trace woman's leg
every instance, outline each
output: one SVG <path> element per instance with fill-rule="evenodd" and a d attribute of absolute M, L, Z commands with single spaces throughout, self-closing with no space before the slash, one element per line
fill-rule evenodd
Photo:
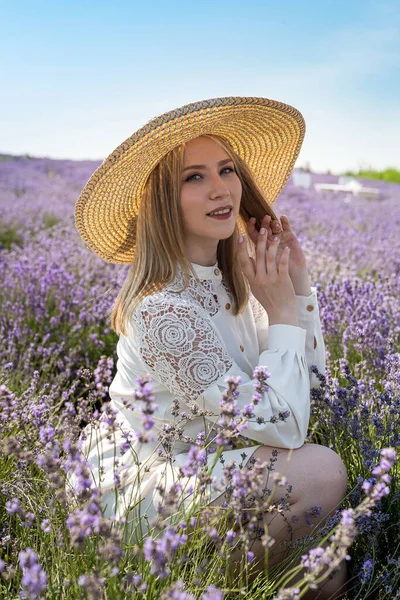
<path fill-rule="evenodd" d="M 327 447 L 313 444 L 306 444 L 299 449 L 292 451 L 280 449 L 274 468 L 276 472 L 286 476 L 288 485 L 294 487 L 287 502 L 290 506 L 290 513 L 283 516 L 277 513 L 265 513 L 264 522 L 268 528 L 268 533 L 276 542 L 269 552 L 270 558 L 267 563 L 272 566 L 279 563 L 288 553 L 288 549 L 282 542 L 292 542 L 301 537 L 310 535 L 313 529 L 317 526 L 334 510 L 344 497 L 347 485 L 347 475 L 345 467 L 339 456 Z M 344 564 L 333 579 L 325 583 L 320 593 L 314 595 L 320 600 L 342 598 L 346 579 L 346 567 Z M 259 569 L 263 571 L 265 550 L 259 540 L 255 540 L 251 550 L 255 553 L 255 563 L 259 562 Z M 262 446 L 256 450 L 253 456 L 263 462 L 269 462 L 272 456 L 273 447 Z M 316 506 L 321 507 L 321 512 L 311 527 L 306 518 L 307 511 Z M 276 502 L 286 494 L 286 486 L 277 487 L 272 500 Z M 268 483 L 268 489 L 273 487 L 271 473 L 266 470 L 262 488 Z M 225 501 L 222 495 L 212 502 L 209 506 L 219 506 Z M 235 550 L 231 557 L 232 563 L 240 559 L 240 550 Z M 290 518 L 291 532 L 287 525 Z M 339 595 L 334 594 L 341 588 Z M 311 593 L 309 599 L 315 596 Z"/>

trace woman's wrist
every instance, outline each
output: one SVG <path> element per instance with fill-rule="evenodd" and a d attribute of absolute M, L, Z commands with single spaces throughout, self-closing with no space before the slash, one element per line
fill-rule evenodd
<path fill-rule="evenodd" d="M 289 325 L 297 327 L 299 326 L 299 320 L 297 314 L 285 314 L 281 313 L 276 315 L 272 314 L 271 316 L 269 313 L 268 318 L 269 326 L 276 325 Z"/>
<path fill-rule="evenodd" d="M 295 293 L 298 296 L 309 296 L 312 292 L 309 277 L 307 270 L 302 271 L 292 275 L 290 275 Z"/>

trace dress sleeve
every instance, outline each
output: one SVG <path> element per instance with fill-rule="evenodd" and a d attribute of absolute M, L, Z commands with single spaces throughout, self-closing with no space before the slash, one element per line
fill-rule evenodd
<path fill-rule="evenodd" d="M 299 323 L 299 327 L 306 331 L 306 359 L 309 371 L 311 387 L 318 387 L 321 383 L 311 371 L 311 366 L 315 365 L 323 375 L 325 371 L 326 358 L 324 341 L 322 333 L 316 289 L 311 287 L 312 293 L 308 296 L 296 296 L 297 310 Z M 268 322 L 268 317 L 267 313 L 263 307 L 251 293 L 249 299 L 253 314 L 256 326 L 260 354 L 268 348 L 268 332 L 270 328 Z"/>
<path fill-rule="evenodd" d="M 220 413 L 220 400 L 227 385 L 224 378 L 232 375 L 241 377 L 241 384 L 238 388 L 237 408 L 241 408 L 251 403 L 256 381 L 240 369 L 229 353 L 211 319 L 201 307 L 181 297 L 172 298 L 166 294 L 155 294 L 144 299 L 135 312 L 133 322 L 136 333 L 138 350 L 151 376 L 161 383 L 174 395 L 190 406 L 194 402 L 218 417 Z M 263 392 L 262 399 L 254 408 L 255 417 L 249 420 L 245 436 L 262 444 L 285 448 L 298 448 L 303 444 L 307 432 L 310 409 L 310 385 L 305 353 L 306 333 L 302 328 L 288 325 L 274 325 L 269 328 L 268 348 L 259 355 L 258 366 L 266 366 L 270 374 L 267 390 Z M 285 422 L 269 423 L 270 418 L 283 411 L 290 411 L 290 416 Z"/>

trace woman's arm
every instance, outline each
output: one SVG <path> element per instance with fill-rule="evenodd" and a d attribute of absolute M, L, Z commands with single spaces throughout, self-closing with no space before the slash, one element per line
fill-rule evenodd
<path fill-rule="evenodd" d="M 241 384 L 238 389 L 237 408 L 242 408 L 252 402 L 256 380 L 251 378 L 240 369 L 229 353 L 207 313 L 195 304 L 161 292 L 143 300 L 134 317 L 134 326 L 136 333 L 136 346 L 149 374 L 168 389 L 171 393 L 189 405 L 196 404 L 219 417 L 222 394 L 227 386 L 225 380 L 229 375 L 241 376 Z M 299 327 L 277 323 L 269 328 L 268 348 L 259 355 L 258 366 L 266 366 L 269 373 L 268 390 L 263 393 L 261 401 L 254 408 L 255 417 L 250 421 L 245 433 L 247 437 L 263 444 L 286 448 L 298 448 L 303 444 L 307 432 L 310 408 L 310 387 L 306 356 L 306 331 Z M 287 411 L 291 412 L 286 421 L 270 422 L 271 418 Z"/>
<path fill-rule="evenodd" d="M 310 286 L 305 255 L 287 217 L 283 214 L 279 220 L 271 221 L 270 215 L 265 215 L 262 225 L 267 229 L 268 240 L 272 240 L 273 236 L 278 236 L 280 241 L 277 256 L 277 261 L 285 247 L 290 247 L 289 272 L 296 295 L 298 325 L 306 331 L 306 356 L 309 369 L 311 387 L 318 387 L 320 383 L 316 377 L 311 371 L 311 366 L 315 364 L 320 372 L 325 373 L 325 348 L 321 328 L 316 290 Z M 252 303 L 261 352 L 266 347 L 268 336 L 268 317 L 262 318 L 262 308 L 255 306 L 256 301 Z M 256 246 L 260 235 L 255 227 L 255 219 L 250 219 L 247 226 L 249 237 Z"/>
<path fill-rule="evenodd" d="M 319 387 L 320 383 L 311 369 L 314 364 L 320 372 L 324 374 L 326 361 L 324 340 L 322 334 L 316 288 L 311 288 L 311 294 L 308 296 L 296 296 L 297 310 L 299 326 L 306 331 L 306 342 L 305 346 L 307 363 L 310 377 L 310 383 L 311 387 Z M 268 333 L 269 329 L 268 316 L 265 310 L 257 300 L 250 294 L 250 302 L 255 322 L 259 346 L 260 354 L 268 348 Z"/>

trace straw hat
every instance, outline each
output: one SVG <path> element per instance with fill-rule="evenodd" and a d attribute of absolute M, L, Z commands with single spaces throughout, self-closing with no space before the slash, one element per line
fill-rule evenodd
<path fill-rule="evenodd" d="M 134 256 L 137 217 L 145 184 L 151 172 L 164 155 L 178 145 L 204 134 L 216 134 L 228 140 L 236 153 L 249 165 L 269 203 L 273 203 L 286 183 L 300 151 L 305 132 L 305 123 L 301 113 L 290 105 L 264 98 L 242 97 L 224 97 L 192 103 L 168 112 L 151 120 L 112 152 L 90 178 L 77 201 L 75 209 L 75 222 L 80 235 L 89 248 L 106 261 L 112 263 L 131 263 Z M 241 233 L 245 233 L 243 223 L 238 218 L 238 226 Z"/>

